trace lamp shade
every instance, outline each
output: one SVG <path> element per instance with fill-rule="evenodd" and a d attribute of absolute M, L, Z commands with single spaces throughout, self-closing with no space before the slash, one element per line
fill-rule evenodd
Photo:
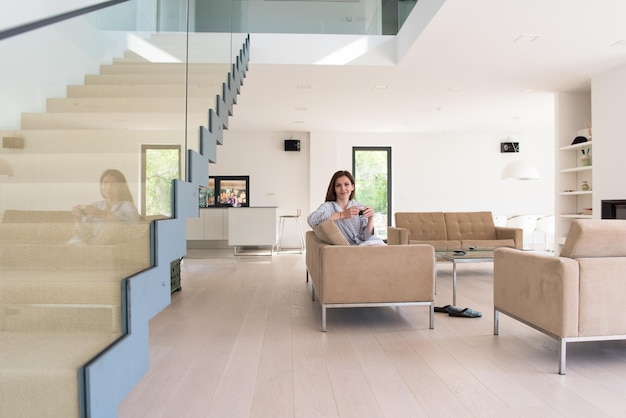
<path fill-rule="evenodd" d="M 501 174 L 501 178 L 507 180 L 537 180 L 539 177 L 537 168 L 529 162 L 522 160 L 517 160 L 508 163 L 503 169 Z"/>
<path fill-rule="evenodd" d="M 0 158 L 0 177 L 10 176 L 14 176 L 14 172 L 12 167 L 7 161 L 2 158 Z"/>

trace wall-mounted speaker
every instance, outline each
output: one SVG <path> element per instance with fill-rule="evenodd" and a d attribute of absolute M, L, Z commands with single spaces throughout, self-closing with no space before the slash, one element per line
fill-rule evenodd
<path fill-rule="evenodd" d="M 518 153 L 519 151 L 519 142 L 501 142 L 501 153 Z"/>
<path fill-rule="evenodd" d="M 284 150 L 287 151 L 300 151 L 300 140 L 294 139 L 287 139 L 285 140 L 284 141 Z"/>

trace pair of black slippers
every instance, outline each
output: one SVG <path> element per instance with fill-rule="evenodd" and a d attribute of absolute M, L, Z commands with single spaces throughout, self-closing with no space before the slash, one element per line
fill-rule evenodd
<path fill-rule="evenodd" d="M 452 305 L 446 305 L 442 307 L 434 307 L 434 312 L 448 313 L 451 317 L 456 317 L 477 318 L 482 317 L 482 313 L 478 311 L 473 310 L 469 308 L 462 309 Z"/>

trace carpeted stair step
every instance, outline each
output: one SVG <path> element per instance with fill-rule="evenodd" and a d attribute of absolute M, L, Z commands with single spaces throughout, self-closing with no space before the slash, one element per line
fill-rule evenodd
<path fill-rule="evenodd" d="M 119 85 L 165 84 L 173 84 L 184 85 L 185 81 L 187 77 L 185 73 L 163 74 L 158 73 L 154 74 L 92 74 L 84 76 L 84 81 L 86 85 L 96 84 Z M 226 74 L 199 74 L 193 73 L 188 76 L 189 84 L 212 86 L 220 86 L 227 81 Z"/>
<path fill-rule="evenodd" d="M 142 112 L 128 113 L 124 112 L 96 113 L 22 113 L 22 129 L 108 129 L 113 127 L 117 129 L 154 130 L 173 130 L 182 126 L 185 121 L 184 114 L 177 112 L 152 112 L 148 113 Z M 197 132 L 198 126 L 206 126 L 208 122 L 208 109 L 203 112 L 188 113 L 187 123 Z"/>
<path fill-rule="evenodd" d="M 52 417 L 75 418 L 79 416 L 78 370 L 106 347 L 119 338 L 121 334 L 87 334 L 57 335 L 45 333 L 16 333 L 0 332 L 0 417 Z"/>
<path fill-rule="evenodd" d="M 122 330 L 121 319 L 121 296 L 122 280 L 127 273 L 112 271 L 18 271 L 4 270 L 2 280 L 0 280 L 0 331 L 13 332 L 40 332 L 59 333 L 68 332 L 91 333 L 118 333 Z"/>
<path fill-rule="evenodd" d="M 152 85 L 148 84 L 134 85 L 119 85 L 94 84 L 90 85 L 77 85 L 67 86 L 67 98 L 84 98 L 131 97 L 144 98 L 157 97 L 180 97 L 185 95 L 185 87 L 178 84 L 160 84 Z M 221 95 L 221 82 L 216 85 L 191 85 L 187 91 L 188 97 L 211 97 L 214 102 L 216 91 Z"/>
<path fill-rule="evenodd" d="M 131 113 L 140 112 L 177 112 L 186 105 L 191 112 L 206 112 L 215 102 L 215 96 L 219 93 L 219 89 L 215 88 L 212 94 L 202 98 L 198 97 L 191 97 L 186 102 L 184 96 L 175 97 L 153 97 L 137 98 L 133 97 L 115 98 L 77 98 L 61 99 L 55 98 L 47 100 L 46 110 L 50 113 L 91 112 L 127 112 Z"/>
<path fill-rule="evenodd" d="M 191 63 L 187 66 L 183 63 L 154 63 L 148 62 L 142 63 L 121 65 L 109 64 L 102 64 L 100 67 L 100 74 L 140 74 L 144 75 L 153 74 L 186 74 L 184 73 L 218 76 L 225 80 L 225 75 L 231 70 L 230 66 L 225 64 Z"/>

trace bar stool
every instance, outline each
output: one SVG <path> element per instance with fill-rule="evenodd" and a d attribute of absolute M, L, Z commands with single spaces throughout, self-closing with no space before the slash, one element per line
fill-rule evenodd
<path fill-rule="evenodd" d="M 300 218 L 301 216 L 301 211 L 302 210 L 298 209 L 296 215 L 282 215 L 278 218 L 280 219 L 279 224 L 280 232 L 279 239 L 277 245 L 277 253 L 284 252 L 282 248 L 282 242 L 284 230 L 285 220 L 288 219 L 295 219 L 299 232 L 300 243 L 300 247 L 292 251 L 298 251 L 301 255 L 305 248 L 305 245 L 303 231 Z"/>

